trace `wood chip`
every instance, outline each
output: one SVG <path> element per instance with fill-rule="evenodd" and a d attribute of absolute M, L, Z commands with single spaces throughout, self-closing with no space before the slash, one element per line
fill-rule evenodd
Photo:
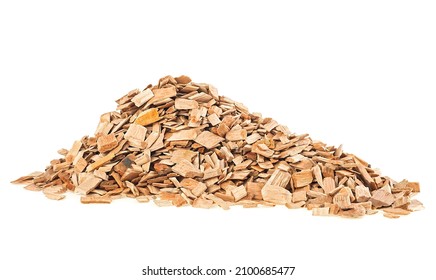
<path fill-rule="evenodd" d="M 144 126 L 133 123 L 131 123 L 127 131 L 124 136 L 125 139 L 129 141 L 137 141 L 141 142 L 144 141 L 146 136 L 147 130 Z"/>
<path fill-rule="evenodd" d="M 100 178 L 98 178 L 91 174 L 88 174 L 86 178 L 83 182 L 79 184 L 79 186 L 75 188 L 75 192 L 83 195 L 87 194 L 91 191 L 97 187 L 97 185 L 103 180 Z"/>
<path fill-rule="evenodd" d="M 118 141 L 113 133 L 108 135 L 104 135 L 100 136 L 97 140 L 98 151 L 101 153 L 103 153 L 111 150 L 117 146 L 118 145 Z"/>
<path fill-rule="evenodd" d="M 158 109 L 156 108 L 152 108 L 143 112 L 136 118 L 135 123 L 136 124 L 143 126 L 146 126 L 151 124 L 159 120 L 159 116 Z"/>
<path fill-rule="evenodd" d="M 145 89 L 145 90 L 139 93 L 130 100 L 136 105 L 134 106 L 140 107 L 146 103 L 148 101 L 154 97 L 154 93 L 149 89 Z"/>
<path fill-rule="evenodd" d="M 231 141 L 236 141 L 245 140 L 247 136 L 247 131 L 244 129 L 239 128 L 237 129 L 231 129 L 225 136 L 226 140 Z"/>
<path fill-rule="evenodd" d="M 295 173 L 292 176 L 292 178 L 294 182 L 294 187 L 298 188 L 306 186 L 312 183 L 313 179 L 313 175 L 312 171 L 308 170 L 304 171 L 303 171 Z"/>
<path fill-rule="evenodd" d="M 247 195 L 247 191 L 245 187 L 245 186 L 242 185 L 232 190 L 231 192 L 236 202 L 240 200 Z"/>
<path fill-rule="evenodd" d="M 393 204 L 395 200 L 395 197 L 390 193 L 383 189 L 379 189 L 379 190 L 374 191 L 370 200 L 375 208 L 377 208 L 389 206 Z"/>
<path fill-rule="evenodd" d="M 213 133 L 207 131 L 203 131 L 202 133 L 195 138 L 195 142 L 209 149 L 210 149 L 216 146 L 225 139 Z"/>
<path fill-rule="evenodd" d="M 284 205 L 292 201 L 292 194 L 287 190 L 281 187 L 272 185 L 266 185 L 262 188 L 261 193 L 262 197 L 264 201 L 270 202 L 275 204 Z"/>
<path fill-rule="evenodd" d="M 81 199 L 81 203 L 86 204 L 108 204 L 112 202 L 112 200 L 110 197 L 102 196 L 82 196 Z"/>
<path fill-rule="evenodd" d="M 358 184 L 355 188 L 355 190 L 356 198 L 357 202 L 364 202 L 368 201 L 371 197 L 370 191 L 369 188 L 359 185 Z"/>
<path fill-rule="evenodd" d="M 198 177 L 202 177 L 203 175 L 203 173 L 190 162 L 188 160 L 184 159 L 183 159 L 173 167 L 172 170 L 178 174 L 184 177 L 189 178 Z"/>
<path fill-rule="evenodd" d="M 198 102 L 194 100 L 192 100 L 181 98 L 176 98 L 175 101 L 175 108 L 178 110 L 183 110 L 198 109 L 199 107 Z"/>
<path fill-rule="evenodd" d="M 188 140 L 192 140 L 196 139 L 198 134 L 196 129 L 186 129 L 174 133 L 166 140 L 169 141 L 175 141 Z"/>

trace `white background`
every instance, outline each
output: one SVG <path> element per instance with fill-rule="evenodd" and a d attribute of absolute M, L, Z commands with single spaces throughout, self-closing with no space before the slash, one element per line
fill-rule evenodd
<path fill-rule="evenodd" d="M 297 266 L 294 276 L 285 278 L 276 276 L 269 279 L 434 279 L 435 225 L 434 134 L 435 106 L 430 97 L 435 94 L 436 60 L 436 11 L 434 1 L 372 1 L 123 1 L 0 1 L 1 170 L 0 175 L 0 279 L 165 279 L 141 276 L 141 269 L 147 266 L 233 268 L 237 266 Z M 393 178 L 421 182 L 422 193 L 418 196 L 427 209 L 397 220 L 391 220 L 378 215 L 356 220 L 316 217 L 304 210 L 289 210 L 283 207 L 255 209 L 234 208 L 229 211 L 186 208 L 159 208 L 153 204 L 140 204 L 133 200 L 121 200 L 109 205 L 82 205 L 74 194 L 63 201 L 49 201 L 42 195 L 8 183 L 15 178 L 45 167 L 60 148 L 70 148 L 74 140 L 94 132 L 101 114 L 115 109 L 115 100 L 133 88 L 142 88 L 167 74 L 191 76 L 194 81 L 213 83 L 221 94 L 242 102 L 251 110 L 273 117 L 297 133 L 310 133 L 312 137 L 334 145 L 344 144 L 344 149 L 365 159 Z M 229 276 L 215 279 L 249 279 Z"/>

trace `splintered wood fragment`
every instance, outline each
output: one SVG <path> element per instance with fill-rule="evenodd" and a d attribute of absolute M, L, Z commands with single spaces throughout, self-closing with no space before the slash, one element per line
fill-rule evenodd
<path fill-rule="evenodd" d="M 264 185 L 263 183 L 247 182 L 246 187 L 247 191 L 247 195 L 251 196 L 256 200 L 261 200 L 263 199 L 261 191 Z"/>
<path fill-rule="evenodd" d="M 35 171 L 37 172 L 32 172 L 31 174 L 24 176 L 21 177 L 11 182 L 13 184 L 22 184 L 27 182 L 30 181 L 34 180 L 35 178 L 44 174 L 45 173 L 41 172 Z"/>
<path fill-rule="evenodd" d="M 202 177 L 203 173 L 197 168 L 189 161 L 185 159 L 183 159 L 173 167 L 172 168 L 173 171 L 180 175 L 184 177 L 191 178 L 198 177 Z"/>
<path fill-rule="evenodd" d="M 295 203 L 308 200 L 307 199 L 307 194 L 306 190 L 296 190 L 296 191 L 292 193 L 292 202 Z"/>
<path fill-rule="evenodd" d="M 231 129 L 228 133 L 227 131 L 226 137 L 225 135 L 226 140 L 231 141 L 236 141 L 245 140 L 247 136 L 247 131 L 244 129 L 238 128 L 240 129 Z"/>
<path fill-rule="evenodd" d="M 53 193 L 44 193 L 44 194 L 48 199 L 55 200 L 61 200 L 65 198 L 65 195 Z"/>
<path fill-rule="evenodd" d="M 189 140 L 193 140 L 197 138 L 198 132 L 197 134 L 197 129 L 184 129 L 186 130 L 181 130 L 173 133 L 167 140 L 168 141 L 172 141 Z"/>
<path fill-rule="evenodd" d="M 155 96 L 151 99 L 151 102 L 154 103 L 161 101 L 168 98 L 175 97 L 177 93 L 175 87 L 171 86 L 171 87 L 160 88 L 152 89 L 152 93 L 153 92 Z"/>
<path fill-rule="evenodd" d="M 348 191 L 343 188 L 333 197 L 333 203 L 339 207 L 341 209 L 347 209 L 351 208 L 351 199 Z"/>
<path fill-rule="evenodd" d="M 178 163 L 182 160 L 184 159 L 189 161 L 190 162 L 197 154 L 196 152 L 186 149 L 177 149 L 173 151 L 170 160 L 174 163 Z"/>
<path fill-rule="evenodd" d="M 156 205 L 160 207 L 164 207 L 173 206 L 173 204 L 171 200 L 158 200 L 156 199 L 152 201 L 156 204 Z"/>
<path fill-rule="evenodd" d="M 412 212 L 411 211 L 400 208 L 385 208 L 382 210 L 386 213 L 388 213 L 396 215 L 408 215 Z"/>
<path fill-rule="evenodd" d="M 424 208 L 423 204 L 419 201 L 415 199 L 412 199 L 407 207 L 407 210 L 412 211 L 419 211 L 424 209 Z"/>
<path fill-rule="evenodd" d="M 230 210 L 229 203 L 218 197 L 212 194 L 209 194 L 205 196 L 207 199 L 212 201 L 220 207 L 225 210 Z"/>
<path fill-rule="evenodd" d="M 355 193 L 357 202 L 364 202 L 368 201 L 371 197 L 371 194 L 369 188 L 359 185 L 358 184 L 355 188 Z"/>
<path fill-rule="evenodd" d="M 420 192 L 420 186 L 419 182 L 409 182 L 406 184 L 408 185 L 406 186 L 411 188 L 413 192 Z"/>
<path fill-rule="evenodd" d="M 112 134 L 100 136 L 97 140 L 97 144 L 99 152 L 102 153 L 109 151 L 113 149 L 118 145 L 118 141 L 113 133 Z"/>
<path fill-rule="evenodd" d="M 220 119 L 216 113 L 214 113 L 207 116 L 208 121 L 213 125 L 211 126 L 215 126 L 219 124 L 220 124 L 221 120 Z"/>
<path fill-rule="evenodd" d="M 66 162 L 70 162 L 69 163 L 73 162 L 73 161 L 78 154 L 82 146 L 82 142 L 80 141 L 75 141 L 72 147 L 69 151 L 65 157 Z"/>
<path fill-rule="evenodd" d="M 218 177 L 222 175 L 222 171 L 221 170 L 217 168 L 218 169 L 209 169 L 204 171 L 203 180 L 206 180 L 211 178 Z"/>
<path fill-rule="evenodd" d="M 173 78 L 178 82 L 176 83 L 183 84 L 187 84 L 191 82 L 191 78 L 187 76 L 183 75 L 179 77 L 177 77 Z"/>
<path fill-rule="evenodd" d="M 124 136 L 125 139 L 129 141 L 137 141 L 141 142 L 144 141 L 146 136 L 147 130 L 144 126 L 133 123 L 131 123 L 127 131 Z"/>
<path fill-rule="evenodd" d="M 324 184 L 323 182 L 322 173 L 320 168 L 319 165 L 315 165 L 313 168 L 313 174 L 317 182 L 321 187 L 322 188 L 325 190 Z"/>
<path fill-rule="evenodd" d="M 66 192 L 68 190 L 62 185 L 52 185 L 54 186 L 49 186 L 44 188 L 43 191 L 44 194 L 62 194 Z"/>
<path fill-rule="evenodd" d="M 231 192 L 234 198 L 235 202 L 239 201 L 240 200 L 247 195 L 247 191 L 244 185 L 242 185 L 232 190 Z"/>
<path fill-rule="evenodd" d="M 389 206 L 393 204 L 395 200 L 395 197 L 390 193 L 384 189 L 380 189 L 372 192 L 372 196 L 369 201 L 371 201 L 374 207 L 377 208 Z"/>
<path fill-rule="evenodd" d="M 275 128 L 277 125 L 278 127 L 278 122 L 274 120 L 270 120 L 269 122 L 264 125 L 264 127 L 268 132 Z"/>
<path fill-rule="evenodd" d="M 313 182 L 313 176 L 312 171 L 308 170 L 305 171 L 303 171 L 292 174 L 292 178 L 294 183 L 294 187 L 298 188 L 306 186 Z"/>
<path fill-rule="evenodd" d="M 351 209 L 344 210 L 340 210 L 338 213 L 339 216 L 349 218 L 359 218 L 365 215 L 366 213 L 366 211 L 364 207 L 360 205 L 353 205 L 349 208 Z"/>
<path fill-rule="evenodd" d="M 321 186 L 325 193 L 328 194 L 329 194 L 335 190 L 336 186 L 335 180 L 331 177 L 325 177 L 323 180 L 323 184 Z"/>
<path fill-rule="evenodd" d="M 230 179 L 235 180 L 243 180 L 245 179 L 250 175 L 251 171 L 249 170 L 244 170 L 240 171 L 237 171 L 233 172 L 231 177 L 230 178 Z"/>
<path fill-rule="evenodd" d="M 369 184 L 373 182 L 373 178 L 371 177 L 367 171 L 365 166 L 356 158 L 354 158 L 354 160 L 356 164 L 358 169 L 364 180 L 367 184 Z"/>
<path fill-rule="evenodd" d="M 292 195 L 289 191 L 282 187 L 273 185 L 266 185 L 262 188 L 261 193 L 262 197 L 264 201 L 270 202 L 275 204 L 284 205 L 292 201 Z"/>
<path fill-rule="evenodd" d="M 101 178 L 98 178 L 91 174 L 88 174 L 85 180 L 81 183 L 75 188 L 75 192 L 80 194 L 85 195 L 87 194 L 98 186 L 102 180 Z"/>
<path fill-rule="evenodd" d="M 192 206 L 196 208 L 204 208 L 208 209 L 212 207 L 213 207 L 214 202 L 211 200 L 206 199 L 202 198 L 196 198 L 193 202 Z"/>
<path fill-rule="evenodd" d="M 146 126 L 156 122 L 159 120 L 159 116 L 158 109 L 156 108 L 150 108 L 140 114 L 139 115 L 136 119 L 134 123 L 142 126 Z"/>
<path fill-rule="evenodd" d="M 108 204 L 112 202 L 112 200 L 110 197 L 106 196 L 97 196 L 91 195 L 93 196 L 81 196 L 81 203 L 86 204 Z"/>
<path fill-rule="evenodd" d="M 154 95 L 152 91 L 148 88 L 143 91 L 139 93 L 131 99 L 133 103 L 134 103 L 136 107 L 140 107 L 146 103 L 148 101 L 154 97 Z"/>
<path fill-rule="evenodd" d="M 77 173 L 81 173 L 86 167 L 88 163 L 84 158 L 81 157 L 77 159 L 77 160 L 74 164 L 74 171 Z"/>
<path fill-rule="evenodd" d="M 150 198 L 147 196 L 140 196 L 136 197 L 136 200 L 141 203 L 146 203 L 150 201 Z"/>
<path fill-rule="evenodd" d="M 98 168 L 114 158 L 115 156 L 116 155 L 112 152 L 111 152 L 106 155 L 107 156 L 102 157 L 93 163 L 87 166 L 86 170 L 88 172 L 94 171 L 93 170 Z"/>
<path fill-rule="evenodd" d="M 291 178 L 291 175 L 287 172 L 278 169 L 277 168 L 266 183 L 265 186 L 275 186 L 283 188 L 285 188 L 288 184 Z"/>
<path fill-rule="evenodd" d="M 252 146 L 252 147 L 251 151 L 255 153 L 259 154 L 265 157 L 271 157 L 274 155 L 274 151 L 270 149 L 266 146 L 263 144 L 254 143 Z"/>
<path fill-rule="evenodd" d="M 192 188 L 190 188 L 191 191 L 194 196 L 198 197 L 206 191 L 207 187 L 204 183 L 196 181 L 196 184 L 192 185 Z M 183 180 L 181 184 L 183 185 Z M 195 181 L 194 179 L 193 181 Z"/>
<path fill-rule="evenodd" d="M 175 101 L 175 108 L 178 110 L 183 110 L 198 109 L 199 107 L 198 102 L 194 100 L 192 100 L 181 98 L 176 98 Z"/>
<path fill-rule="evenodd" d="M 389 212 L 384 212 L 383 216 L 389 218 L 393 219 L 397 219 L 400 218 L 400 215 L 396 214 L 388 213 Z"/>
<path fill-rule="evenodd" d="M 225 140 L 225 139 L 213 133 L 207 131 L 203 131 L 201 134 L 196 137 L 194 141 L 199 144 L 209 149 L 210 149 L 216 146 L 221 142 Z"/>
<path fill-rule="evenodd" d="M 248 144 L 252 144 L 256 142 L 261 139 L 262 139 L 262 136 L 258 133 L 252 133 L 251 135 L 247 136 L 247 138 L 245 139 Z"/>

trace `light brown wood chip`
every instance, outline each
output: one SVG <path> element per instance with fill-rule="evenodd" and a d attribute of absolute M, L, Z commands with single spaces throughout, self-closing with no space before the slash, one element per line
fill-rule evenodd
<path fill-rule="evenodd" d="M 87 194 L 98 186 L 98 184 L 103 180 L 100 178 L 98 178 L 91 174 L 88 174 L 82 183 L 79 184 L 78 187 L 75 188 L 75 192 L 83 195 Z"/>
<path fill-rule="evenodd" d="M 207 131 L 203 131 L 202 133 L 195 138 L 195 142 L 209 149 L 210 149 L 216 146 L 225 139 L 213 133 Z"/>
<path fill-rule="evenodd" d="M 116 147 L 118 145 L 118 141 L 113 133 L 112 134 L 100 136 L 97 140 L 97 144 L 99 152 L 102 153 L 109 151 Z"/>
<path fill-rule="evenodd" d="M 185 159 L 183 159 L 173 167 L 172 170 L 178 174 L 186 178 L 201 177 L 203 174 L 199 169 L 195 167 L 192 163 Z"/>
<path fill-rule="evenodd" d="M 134 106 L 140 107 L 146 103 L 148 101 L 154 97 L 154 96 L 153 92 L 149 89 L 145 89 L 145 90 L 139 93 L 135 96 L 132 98 L 132 102 L 136 105 Z"/>
<path fill-rule="evenodd" d="M 81 199 L 81 203 L 86 204 L 107 204 L 112 202 L 112 200 L 110 197 L 102 196 L 82 196 Z"/>

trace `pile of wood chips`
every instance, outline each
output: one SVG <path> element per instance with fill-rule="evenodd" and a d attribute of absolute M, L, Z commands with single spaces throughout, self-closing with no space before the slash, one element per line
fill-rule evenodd
<path fill-rule="evenodd" d="M 148 85 L 144 90 L 133 90 L 118 100 L 117 111 L 102 114 L 94 137 L 86 136 L 75 142 L 70 150 L 63 149 L 59 151 L 63 158 L 51 161 L 45 172 L 36 172 L 18 179 L 12 183 L 27 184 L 26 189 L 43 192 L 49 199 L 62 200 L 65 192 L 70 191 L 80 194 L 82 203 L 109 203 L 115 199 L 126 197 L 135 198 L 142 203 L 152 200 L 159 206 L 173 205 L 177 207 L 187 205 L 200 208 L 208 208 L 217 206 L 227 210 L 232 204 L 247 207 L 285 205 L 289 208 L 307 207 L 316 216 L 338 215 L 345 217 L 359 217 L 383 210 L 386 217 L 395 218 L 423 208 L 422 204 L 411 197 L 420 190 L 419 183 L 404 181 L 398 182 L 384 176 L 362 159 L 342 151 L 341 146 L 337 148 L 309 138 L 307 134 L 297 135 L 290 132 L 287 127 L 270 118 L 264 118 L 258 113 L 250 113 L 245 106 L 226 97 L 218 95 L 216 88 L 208 84 L 192 82 L 188 76 L 176 77 L 166 76 L 160 80 L 157 86 Z"/>

